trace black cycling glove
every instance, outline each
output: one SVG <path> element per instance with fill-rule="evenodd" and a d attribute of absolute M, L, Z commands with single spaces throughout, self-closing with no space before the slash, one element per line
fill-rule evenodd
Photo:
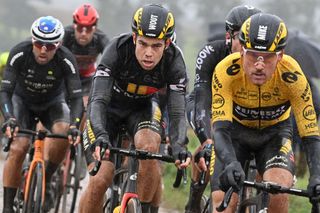
<path fill-rule="evenodd" d="M 74 142 L 76 140 L 77 136 L 81 136 L 81 133 L 79 129 L 75 128 L 69 128 L 68 133 L 67 132 L 68 136 L 71 136 Z"/>
<path fill-rule="evenodd" d="M 7 128 L 8 127 L 9 127 L 14 130 L 16 126 L 17 128 L 18 124 L 15 118 L 11 118 L 7 119 L 2 125 L 2 128 L 1 129 L 3 133 L 5 133 Z"/>
<path fill-rule="evenodd" d="M 99 136 L 94 142 L 91 146 L 91 151 L 94 152 L 96 147 L 100 147 L 101 148 L 100 153 L 101 156 L 103 156 L 106 150 L 111 148 L 112 146 L 108 138 L 107 137 Z"/>
<path fill-rule="evenodd" d="M 171 145 L 171 153 L 175 160 L 185 161 L 187 158 L 192 156 L 190 152 L 185 148 L 185 146 L 178 144 L 173 144 L 175 145 Z"/>
<path fill-rule="evenodd" d="M 233 161 L 227 165 L 220 176 L 220 187 L 225 193 L 231 186 L 237 192 L 239 191 L 242 186 L 243 182 L 245 179 L 245 174 L 240 163 L 237 161 Z"/>

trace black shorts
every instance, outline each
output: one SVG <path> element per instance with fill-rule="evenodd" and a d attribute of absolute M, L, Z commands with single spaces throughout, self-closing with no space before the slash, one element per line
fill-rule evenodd
<path fill-rule="evenodd" d="M 49 102 L 33 104 L 29 103 L 25 101 L 19 96 L 14 94 L 12 98 L 13 107 L 14 111 L 14 115 L 18 122 L 20 128 L 25 129 L 34 129 L 36 125 L 36 118 L 38 118 L 46 129 L 51 130 L 53 124 L 57 122 L 62 121 L 69 123 L 70 121 L 70 111 L 63 95 L 58 96 L 54 98 Z"/>
<path fill-rule="evenodd" d="M 111 102 L 107 110 L 107 115 L 106 130 L 109 134 L 110 142 L 112 140 L 113 146 L 117 146 L 117 137 L 120 130 L 124 125 L 131 138 L 135 135 L 138 130 L 148 128 L 162 136 L 163 129 L 161 125 L 161 113 L 158 102 L 153 100 L 149 100 L 144 106 L 136 107 L 133 106 L 129 109 L 121 110 L 117 107 L 113 106 Z M 91 143 L 93 143 L 95 137 L 91 129 L 90 123 L 86 122 L 86 127 L 83 133 L 83 142 L 87 163 L 88 164 L 94 161 L 90 147 Z"/>
<path fill-rule="evenodd" d="M 287 120 L 262 130 L 252 129 L 244 126 L 234 121 L 231 136 L 234 149 L 238 160 L 244 168 L 245 161 L 252 159 L 252 155 L 255 158 L 257 169 L 260 174 L 263 175 L 265 171 L 271 168 L 282 168 L 287 170 L 294 175 L 295 170 L 294 157 L 292 149 L 292 129 L 291 120 L 287 118 Z M 216 158 L 214 169 L 214 173 L 211 177 L 211 190 L 219 190 L 219 176 L 223 170 L 223 166 L 220 160 Z"/>

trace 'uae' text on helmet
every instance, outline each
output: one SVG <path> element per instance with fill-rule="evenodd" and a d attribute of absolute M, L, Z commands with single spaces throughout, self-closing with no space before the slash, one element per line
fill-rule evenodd
<path fill-rule="evenodd" d="M 74 11 L 73 16 L 74 23 L 77 24 L 83 25 L 85 26 L 96 25 L 99 18 L 99 15 L 97 11 L 92 5 L 88 4 L 83 4 Z"/>
<path fill-rule="evenodd" d="M 241 27 L 245 20 L 249 18 L 250 16 L 260 12 L 262 11 L 252 6 L 246 5 L 240 5 L 242 6 L 237 6 L 231 9 L 227 15 L 226 18 L 225 22 L 226 26 L 226 31 L 229 32 L 239 31 Z"/>
<path fill-rule="evenodd" d="M 62 40 L 64 36 L 64 28 L 61 22 L 57 19 L 51 16 L 43 16 L 45 17 L 41 17 L 34 21 L 34 22 L 31 27 L 31 34 L 32 38 L 38 41 L 44 42 L 47 43 L 54 43 L 62 41 Z"/>
<path fill-rule="evenodd" d="M 285 48 L 287 42 L 287 38 L 288 32 L 284 22 L 277 16 L 275 15 L 264 13 L 260 13 L 252 16 L 245 21 L 241 28 L 241 33 L 240 31 L 239 38 L 240 42 L 245 48 L 250 49 L 261 51 L 277 52 Z"/>
<path fill-rule="evenodd" d="M 175 23 L 174 19 L 173 14 L 166 9 L 160 5 L 154 4 L 148 4 L 138 9 L 134 14 L 132 21 L 132 28 L 133 32 L 137 34 L 137 35 L 161 39 L 167 39 L 171 37 L 174 33 Z"/>

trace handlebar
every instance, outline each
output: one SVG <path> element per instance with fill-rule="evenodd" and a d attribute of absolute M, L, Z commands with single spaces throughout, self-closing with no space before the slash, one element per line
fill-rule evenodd
<path fill-rule="evenodd" d="M 23 134 L 25 134 L 37 137 L 38 139 L 42 140 L 45 138 L 53 138 L 64 139 L 68 139 L 68 137 L 66 135 L 58 134 L 49 133 L 48 131 L 44 130 L 40 130 L 36 131 L 25 129 L 20 129 L 19 128 L 18 133 Z M 10 148 L 10 146 L 12 142 L 14 137 L 10 137 L 7 142 L 3 147 L 3 151 L 6 152 L 8 152 Z M 14 129 L 12 129 L 11 135 L 13 135 Z"/>
<path fill-rule="evenodd" d="M 171 163 L 173 163 L 175 162 L 174 158 L 170 155 L 163 155 L 158 153 L 154 153 L 143 150 L 135 149 L 124 149 L 120 148 L 110 147 L 109 149 L 111 153 L 117 153 L 122 155 L 134 157 L 134 158 L 144 160 L 151 159 L 155 159 Z M 97 160 L 95 160 L 95 164 L 94 168 L 90 171 L 89 172 L 90 175 L 93 176 L 97 174 L 101 165 L 101 161 Z M 101 150 L 101 156 L 103 156 L 106 150 Z"/>
<path fill-rule="evenodd" d="M 275 183 L 269 182 L 262 182 L 248 181 L 244 181 L 243 185 L 255 188 L 273 194 L 285 193 L 298 196 L 310 198 L 312 197 L 308 192 L 307 190 L 292 188 L 285 187 Z M 220 205 L 220 206 L 215 209 L 219 212 L 220 212 L 224 211 L 227 207 L 231 199 L 231 197 L 232 193 L 237 191 L 234 188 L 230 187 L 226 193 L 225 193 L 223 201 Z M 318 202 L 312 202 L 312 212 L 318 212 Z M 317 209 L 316 211 L 314 210 Z"/>

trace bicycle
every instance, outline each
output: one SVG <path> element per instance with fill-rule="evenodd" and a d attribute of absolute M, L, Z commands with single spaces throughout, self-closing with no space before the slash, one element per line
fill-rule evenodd
<path fill-rule="evenodd" d="M 136 149 L 134 144 L 130 143 L 129 149 L 115 148 L 117 147 L 108 148 L 110 149 L 110 153 L 119 155 L 128 156 L 128 164 L 127 169 L 121 168 L 116 169 L 115 174 L 113 178 L 113 183 L 110 188 L 111 192 L 107 198 L 104 207 L 104 212 L 122 212 L 120 213 L 128 212 L 141 213 L 141 204 L 137 192 L 136 183 L 137 185 L 137 175 L 139 167 L 139 163 L 138 159 L 143 160 L 151 159 L 155 159 L 167 162 L 173 163 L 175 162 L 174 158 L 170 155 L 164 155 L 157 153 L 152 153 L 144 150 L 140 150 Z M 94 175 L 99 171 L 100 162 L 96 161 L 95 168 L 89 172 L 90 175 Z"/>
<path fill-rule="evenodd" d="M 74 212 L 79 190 L 81 189 L 80 183 L 81 179 L 82 163 L 83 153 L 81 144 L 77 144 L 76 146 L 70 144 L 70 148 L 68 149 L 64 160 L 55 173 L 52 178 L 55 185 L 55 192 L 54 190 L 56 196 L 54 208 L 55 213 L 61 212 L 59 210 L 64 213 L 69 211 L 70 213 Z"/>
<path fill-rule="evenodd" d="M 67 136 L 58 134 L 49 134 L 46 130 L 42 130 L 36 131 L 25 129 L 21 129 L 17 132 L 23 134 L 32 136 L 31 145 L 26 159 L 24 163 L 21 185 L 17 192 L 15 199 L 14 206 L 16 212 L 31 213 L 38 213 L 43 212 L 43 208 L 45 197 L 45 173 L 44 150 L 44 138 L 51 138 L 68 139 Z M 14 138 L 9 138 L 8 143 L 4 147 L 7 152 L 13 139 Z"/>

